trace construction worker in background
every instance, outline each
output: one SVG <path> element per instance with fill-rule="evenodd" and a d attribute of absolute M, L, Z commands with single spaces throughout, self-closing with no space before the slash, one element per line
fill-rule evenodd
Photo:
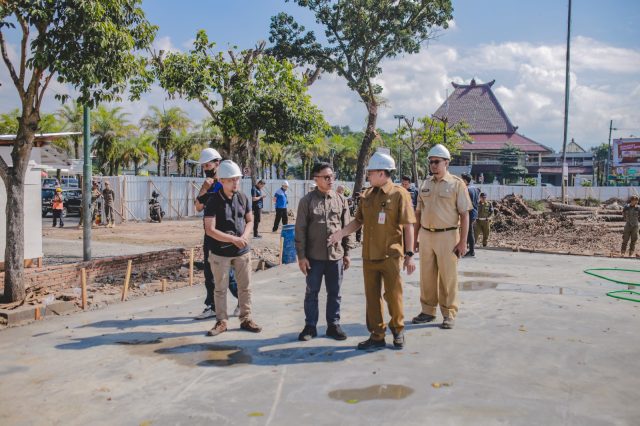
<path fill-rule="evenodd" d="M 100 199 L 102 195 L 97 181 L 93 181 L 92 185 L 91 196 L 91 212 L 92 228 L 96 224 L 97 216 L 100 217 Z M 101 222 L 101 217 L 100 220 Z"/>
<path fill-rule="evenodd" d="M 261 192 L 265 185 L 265 183 L 261 178 L 251 190 L 252 202 L 252 209 L 254 217 L 253 228 L 253 237 L 257 239 L 262 238 L 258 232 L 259 224 L 261 220 L 261 210 L 264 208 L 263 201 L 266 196 Z"/>
<path fill-rule="evenodd" d="M 476 222 L 474 231 L 475 233 L 475 237 L 478 238 L 482 234 L 482 246 L 486 248 L 490 232 L 491 219 L 493 214 L 493 205 L 488 201 L 484 192 L 481 192 L 478 204 L 478 217 Z"/>
<path fill-rule="evenodd" d="M 465 184 L 462 179 L 452 175 L 447 171 L 451 157 L 448 149 L 440 144 L 436 144 L 428 153 L 430 175 L 426 178 L 421 187 L 416 214 L 420 221 L 420 226 L 416 228 L 416 243 L 415 250 L 420 252 L 420 289 L 421 313 L 411 321 L 415 324 L 423 324 L 433 321 L 436 317 L 436 310 L 439 304 L 444 319 L 441 328 L 448 329 L 453 328 L 458 309 L 458 296 L 457 265 L 458 259 L 465 255 L 467 244 L 467 236 L 469 224 L 469 212 L 473 207 Z"/>
<path fill-rule="evenodd" d="M 629 256 L 635 256 L 635 246 L 638 238 L 639 226 L 640 207 L 638 205 L 639 197 L 636 195 L 632 195 L 629 200 L 629 203 L 624 206 L 623 211 L 623 217 L 626 223 L 623 232 L 623 237 L 621 249 L 621 255 L 625 256 L 627 244 L 629 242 Z"/>
<path fill-rule="evenodd" d="M 102 196 L 104 200 L 105 206 L 105 219 L 107 223 L 107 227 L 115 227 L 114 207 L 115 193 L 111 188 L 109 182 L 105 181 L 104 188 L 102 192 Z"/>
<path fill-rule="evenodd" d="M 466 185 L 473 208 L 469 212 L 469 229 L 467 237 L 467 241 L 468 251 L 464 257 L 468 257 L 475 258 L 475 225 L 478 214 L 478 205 L 480 189 L 473 185 L 472 184 L 472 176 L 464 172 L 461 176 Z"/>
<path fill-rule="evenodd" d="M 403 283 L 400 273 L 403 268 L 410 274 L 416 269 L 413 257 L 413 244 L 415 216 L 409 193 L 399 185 L 394 185 L 390 175 L 395 169 L 395 161 L 389 154 L 388 149 L 380 148 L 371 157 L 366 169 L 371 187 L 362 193 L 354 220 L 344 228 L 332 234 L 328 241 L 329 245 L 339 244 L 344 237 L 364 226 L 362 255 L 366 305 L 366 322 L 371 337 L 357 345 L 358 349 L 364 350 L 386 347 L 385 338 L 386 325 L 383 318 L 382 297 L 386 300 L 391 318 L 389 325 L 393 335 L 394 348 L 401 349 L 405 345 L 403 303 Z"/>
<path fill-rule="evenodd" d="M 338 185 L 335 190 L 336 193 L 343 196 L 347 197 L 347 195 L 345 195 L 345 186 L 343 185 Z"/>
<path fill-rule="evenodd" d="M 287 209 L 288 205 L 288 198 L 286 192 L 289 186 L 288 181 L 284 181 L 281 186 L 274 194 L 273 201 L 275 205 L 276 214 L 272 231 L 277 232 L 281 219 L 283 225 L 288 225 L 288 213 Z"/>
<path fill-rule="evenodd" d="M 413 207 L 415 209 L 417 205 L 417 202 L 418 192 L 417 190 L 413 185 L 410 177 L 405 175 L 406 176 L 402 176 L 401 180 L 401 184 L 404 189 L 405 189 L 410 193 Z"/>
<path fill-rule="evenodd" d="M 63 228 L 64 224 L 63 222 L 64 200 L 62 188 L 57 187 L 52 201 L 53 225 L 53 227 L 56 227 L 59 218 L 59 227 Z"/>
<path fill-rule="evenodd" d="M 216 336 L 227 331 L 227 288 L 226 284 L 231 266 L 235 267 L 238 284 L 238 297 L 240 305 L 240 313 L 241 329 L 256 333 L 260 332 L 261 328 L 251 319 L 251 274 L 252 270 L 251 253 L 249 245 L 249 236 L 252 231 L 253 215 L 251 211 L 251 204 L 247 196 L 239 191 L 242 173 L 238 165 L 232 161 L 226 160 L 221 162 L 218 171 L 218 176 L 223 188 L 211 195 L 207 202 L 204 213 L 206 237 L 209 241 L 209 247 L 211 251 L 211 263 L 215 284 L 214 298 L 215 300 L 217 321 L 214 327 L 207 334 L 211 336 Z"/>
<path fill-rule="evenodd" d="M 349 207 L 346 198 L 333 191 L 335 176 L 330 163 L 317 163 L 311 171 L 316 183 L 316 188 L 301 199 L 298 205 L 295 227 L 295 241 L 299 267 L 306 278 L 306 288 L 304 301 L 305 325 L 297 339 L 307 341 L 317 336 L 317 324 L 319 315 L 318 296 L 324 276 L 327 295 L 326 308 L 327 336 L 337 340 L 345 340 L 347 336 L 340 326 L 340 318 L 341 290 L 343 271 L 349 268 L 350 260 L 348 255 L 351 244 L 348 236 L 344 237 L 340 244 L 327 246 L 327 239 L 332 233 L 345 227 L 350 221 Z"/>
<path fill-rule="evenodd" d="M 223 187 L 216 178 L 216 174 L 219 164 L 222 159 L 218 151 L 212 148 L 204 148 L 200 155 L 199 162 L 202 166 L 205 176 L 205 180 L 195 201 L 195 207 L 197 212 L 204 210 L 208 200 L 211 195 L 219 191 Z M 209 240 L 206 235 L 206 230 L 203 245 L 203 256 L 206 297 L 204 302 L 205 307 L 202 313 L 195 317 L 195 319 L 202 320 L 216 316 L 214 297 L 214 277 L 210 266 L 209 257 L 210 253 Z M 229 275 L 229 289 L 236 299 L 238 297 L 237 286 L 234 270 L 230 268 Z M 238 315 L 239 310 L 238 306 L 233 315 Z"/>

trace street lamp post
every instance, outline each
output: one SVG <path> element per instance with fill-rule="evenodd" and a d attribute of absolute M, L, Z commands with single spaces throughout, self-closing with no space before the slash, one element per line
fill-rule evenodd
<path fill-rule="evenodd" d="M 398 115 L 394 115 L 394 119 L 398 119 L 398 137 L 399 145 L 398 147 L 399 151 L 398 172 L 399 175 L 402 176 L 402 142 L 400 141 L 400 137 L 399 132 L 401 125 L 401 120 L 405 119 L 405 115 L 397 114 Z"/>
<path fill-rule="evenodd" d="M 608 145 L 609 149 L 607 159 L 607 163 L 605 181 L 605 185 L 608 185 L 609 178 L 610 172 L 611 167 L 610 166 L 613 160 L 613 155 L 611 143 L 612 131 L 614 130 L 618 130 L 617 128 L 613 128 L 613 124 L 612 126 L 613 121 L 611 119 L 610 121 L 609 136 L 608 141 Z"/>

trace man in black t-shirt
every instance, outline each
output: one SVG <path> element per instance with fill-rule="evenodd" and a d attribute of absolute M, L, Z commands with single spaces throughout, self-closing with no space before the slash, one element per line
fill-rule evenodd
<path fill-rule="evenodd" d="M 210 252 L 210 261 L 215 283 L 214 298 L 216 309 L 217 322 L 207 335 L 215 336 L 227 331 L 227 282 L 230 266 L 234 267 L 238 284 L 238 300 L 239 298 L 241 329 L 257 333 L 261 331 L 261 327 L 254 322 L 251 317 L 251 254 L 248 242 L 253 220 L 253 215 L 251 211 L 251 204 L 247 196 L 239 191 L 242 174 L 237 164 L 229 160 L 221 161 L 217 174 L 223 188 L 209 197 L 205 209 L 205 230 Z"/>
<path fill-rule="evenodd" d="M 251 190 L 252 202 L 252 209 L 254 217 L 253 230 L 254 238 L 262 238 L 258 233 L 258 229 L 261 218 L 261 211 L 263 207 L 263 199 L 267 197 L 262 192 L 263 187 L 264 189 L 265 183 L 263 180 L 259 180 L 256 184 Z"/>

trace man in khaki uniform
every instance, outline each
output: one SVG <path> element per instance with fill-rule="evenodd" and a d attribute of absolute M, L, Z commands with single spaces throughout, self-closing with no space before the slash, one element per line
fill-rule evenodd
<path fill-rule="evenodd" d="M 420 250 L 420 279 L 422 312 L 412 320 L 413 324 L 421 324 L 433 321 L 436 317 L 436 309 L 439 304 L 444 318 L 442 328 L 449 329 L 453 327 L 458 308 L 458 298 L 457 263 L 459 258 L 465 255 L 467 244 L 467 236 L 469 224 L 469 212 L 473 207 L 464 180 L 450 174 L 447 169 L 451 158 L 448 149 L 438 143 L 428 153 L 430 171 L 433 175 L 425 179 L 420 190 L 416 214 L 420 221 L 420 226 L 416 227 L 416 244 L 415 251 Z"/>
<path fill-rule="evenodd" d="M 629 202 L 623 209 L 623 217 L 626 223 L 623 232 L 623 239 L 621 249 L 621 255 L 625 256 L 627 244 L 630 242 L 629 249 L 629 256 L 633 256 L 635 253 L 635 246 L 638 238 L 639 226 L 640 207 L 638 205 L 639 196 L 632 195 Z"/>
<path fill-rule="evenodd" d="M 362 256 L 366 303 L 366 313 L 367 327 L 370 333 L 370 338 L 358 344 L 358 349 L 364 350 L 386 347 L 385 338 L 386 325 L 383 318 L 382 296 L 386 300 L 391 318 L 389 325 L 394 337 L 393 341 L 394 347 L 400 349 L 404 347 L 405 340 L 404 334 L 403 297 L 402 280 L 400 275 L 401 267 L 411 274 L 415 269 L 412 249 L 414 232 L 413 225 L 415 218 L 410 195 L 403 187 L 392 184 L 391 173 L 395 168 L 395 162 L 386 149 L 379 149 L 371 158 L 367 167 L 368 179 L 372 187 L 364 191 L 359 201 L 354 221 L 329 237 L 329 244 L 339 244 L 345 236 L 364 226 Z"/>
<path fill-rule="evenodd" d="M 478 217 L 475 224 L 475 236 L 478 237 L 482 234 L 482 246 L 485 247 L 487 246 L 488 239 L 490 232 L 490 228 L 491 218 L 493 214 L 493 207 L 491 203 L 486 199 L 486 195 L 483 191 L 481 194 L 480 192 L 480 197 L 478 205 Z"/>

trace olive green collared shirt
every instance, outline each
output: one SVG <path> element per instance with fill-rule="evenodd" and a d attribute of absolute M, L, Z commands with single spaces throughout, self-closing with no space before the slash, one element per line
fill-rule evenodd
<path fill-rule="evenodd" d="M 395 185 L 389 180 L 383 187 L 367 189 L 360 198 L 355 217 L 363 226 L 363 244 L 362 255 L 364 260 L 382 260 L 387 258 L 404 256 L 403 225 L 415 223 L 416 219 L 409 192 L 399 185 Z"/>
<path fill-rule="evenodd" d="M 329 236 L 335 232 L 347 226 L 351 219 L 346 198 L 332 190 L 326 194 L 317 189 L 303 196 L 298 205 L 295 227 L 295 242 L 298 259 L 310 258 L 316 260 L 338 260 L 348 255 L 349 249 L 353 246 L 351 236 L 343 237 L 341 244 L 337 244 L 327 247 L 327 241 Z"/>

